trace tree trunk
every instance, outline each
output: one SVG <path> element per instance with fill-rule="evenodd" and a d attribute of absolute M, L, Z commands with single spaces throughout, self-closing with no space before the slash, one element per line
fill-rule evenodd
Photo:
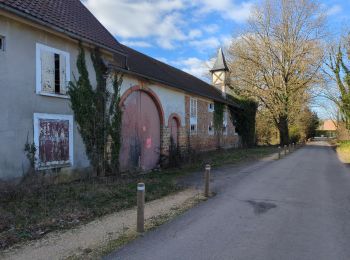
<path fill-rule="evenodd" d="M 288 120 L 288 117 L 286 116 L 280 116 L 279 120 L 278 127 L 280 138 L 280 144 L 281 146 L 288 145 L 290 141 L 289 138 Z"/>

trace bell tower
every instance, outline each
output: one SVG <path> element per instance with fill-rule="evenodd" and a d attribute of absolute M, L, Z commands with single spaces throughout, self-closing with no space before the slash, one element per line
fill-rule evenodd
<path fill-rule="evenodd" d="M 214 66 L 213 67 L 210 71 L 212 75 L 212 85 L 221 91 L 223 96 L 226 96 L 226 80 L 228 75 L 227 75 L 229 70 L 227 65 L 226 62 L 225 57 L 223 53 L 222 48 L 219 48 Z"/>

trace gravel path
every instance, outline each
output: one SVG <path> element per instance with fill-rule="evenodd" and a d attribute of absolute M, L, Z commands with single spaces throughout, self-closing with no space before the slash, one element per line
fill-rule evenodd
<path fill-rule="evenodd" d="M 122 235 L 128 230 L 134 230 L 136 221 L 136 208 L 123 211 L 105 216 L 89 223 L 67 231 L 51 233 L 39 240 L 30 242 L 5 251 L 0 255 L 0 259 L 32 260 L 37 259 L 64 259 L 73 255 L 78 256 L 103 246 L 111 240 L 116 239 Z M 145 207 L 145 215 L 146 221 L 156 217 L 175 212 L 185 205 L 187 201 L 191 200 L 199 196 L 198 193 L 200 191 L 193 189 L 187 189 L 187 190 L 147 203 Z"/>

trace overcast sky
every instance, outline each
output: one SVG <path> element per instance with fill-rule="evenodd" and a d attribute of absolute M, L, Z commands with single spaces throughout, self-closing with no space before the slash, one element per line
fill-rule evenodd
<path fill-rule="evenodd" d="M 136 0 L 82 0 L 85 5 L 116 38 L 120 42 L 155 58 L 174 66 L 203 79 L 210 65 L 209 61 L 215 54 L 218 47 L 228 46 L 231 38 L 237 36 L 244 27 L 252 7 L 258 0 Z M 329 19 L 329 25 L 336 38 L 342 30 L 349 30 L 350 26 L 350 0 L 321 0 L 322 6 Z"/>

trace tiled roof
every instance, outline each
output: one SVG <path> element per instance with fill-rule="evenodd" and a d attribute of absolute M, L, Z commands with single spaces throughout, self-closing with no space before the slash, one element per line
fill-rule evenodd
<path fill-rule="evenodd" d="M 219 71 L 221 70 L 228 71 L 228 67 L 226 63 L 225 57 L 223 53 L 222 48 L 219 48 L 217 56 L 217 58 L 213 67 L 211 70 L 212 72 L 215 71 Z"/>
<path fill-rule="evenodd" d="M 183 71 L 173 67 L 166 64 L 141 53 L 134 50 L 126 46 L 123 46 L 128 56 L 128 71 L 147 78 L 154 81 L 191 93 L 221 102 L 228 103 L 232 105 L 237 106 L 223 97 L 221 92 L 213 86 Z"/>
<path fill-rule="evenodd" d="M 79 0 L 0 0 L 0 9 L 5 9 L 9 11 L 33 20 L 62 31 L 84 39 L 112 50 L 122 53 L 124 52 L 120 44 L 98 20 L 93 15 Z"/>
<path fill-rule="evenodd" d="M 54 28 L 68 34 L 76 36 L 113 50 L 120 53 L 127 55 L 127 63 L 128 67 L 125 71 L 187 92 L 225 103 L 230 103 L 222 96 L 221 92 L 211 85 L 185 72 L 168 65 L 120 44 L 108 31 L 79 0 L 0 0 L 0 8 L 4 9 L 21 16 Z"/>
<path fill-rule="evenodd" d="M 319 127 L 319 130 L 334 131 L 338 130 L 337 129 L 337 127 L 334 121 L 329 119 L 325 120 L 324 119 L 323 125 L 322 123 Z"/>

